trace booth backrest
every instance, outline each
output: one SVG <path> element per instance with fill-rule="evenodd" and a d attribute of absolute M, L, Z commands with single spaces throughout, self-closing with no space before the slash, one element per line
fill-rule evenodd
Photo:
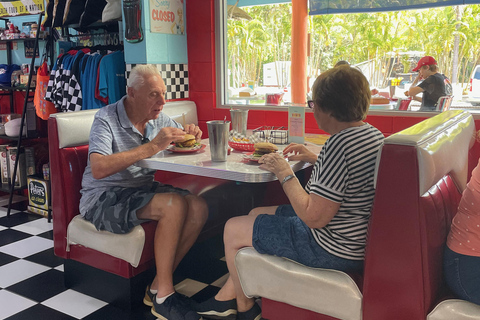
<path fill-rule="evenodd" d="M 82 176 L 87 163 L 89 134 L 97 110 L 87 110 L 83 111 L 51 114 L 48 123 L 49 147 L 51 175 L 52 208 L 55 255 L 67 258 L 66 243 L 67 228 L 69 223 L 79 212 L 79 205 Z M 175 120 L 181 123 L 185 117 L 185 123 L 198 123 L 195 103 L 190 101 L 168 102 L 164 107 L 163 112 L 170 116 Z"/>
<path fill-rule="evenodd" d="M 392 314 L 396 320 L 423 320 L 443 294 L 442 260 L 444 246 L 452 218 L 456 212 L 459 200 L 467 182 L 468 152 L 474 141 L 475 124 L 472 117 L 469 113 L 461 111 L 447 111 L 391 136 L 386 139 L 381 150 L 376 172 L 376 194 L 369 227 L 368 241 L 365 260 L 365 271 L 363 293 L 364 319 L 373 320 L 393 319 Z"/>

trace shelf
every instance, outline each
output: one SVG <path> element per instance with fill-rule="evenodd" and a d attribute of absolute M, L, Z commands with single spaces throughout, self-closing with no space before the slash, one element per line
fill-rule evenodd
<path fill-rule="evenodd" d="M 0 135 L 0 139 L 9 140 L 18 140 L 19 137 L 18 136 L 14 137 L 5 135 Z M 23 137 L 22 135 L 22 139 L 26 139 L 28 138 L 24 135 Z"/>
<path fill-rule="evenodd" d="M 16 39 L 0 39 L 0 43 L 2 42 L 6 42 L 6 43 L 10 42 L 21 41 L 35 41 L 35 38 L 20 38 Z M 43 40 L 47 40 L 47 37 L 41 38 L 39 36 L 38 40 L 40 41 Z"/>
<path fill-rule="evenodd" d="M 11 189 L 10 190 L 11 186 L 12 185 L 6 184 L 0 184 L 0 191 L 10 193 Z M 13 190 L 18 191 L 23 190 L 27 188 L 27 185 L 26 185 L 22 187 L 17 187 Z"/>
<path fill-rule="evenodd" d="M 27 87 L 22 85 L 20 86 L 10 87 L 12 86 L 6 86 L 0 85 L 0 92 L 3 91 L 7 92 L 14 91 L 26 91 L 26 89 Z M 34 89 L 36 87 L 31 86 L 30 89 Z M 34 94 L 34 91 L 31 91 L 29 92 Z"/>

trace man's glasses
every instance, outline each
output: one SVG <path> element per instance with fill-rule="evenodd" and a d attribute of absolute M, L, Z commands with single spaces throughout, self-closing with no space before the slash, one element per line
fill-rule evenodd
<path fill-rule="evenodd" d="M 310 109 L 314 109 L 314 100 L 307 100 L 307 105 Z"/>
<path fill-rule="evenodd" d="M 147 137 L 143 137 L 141 141 L 141 144 L 144 144 L 150 142 L 150 141 Z"/>

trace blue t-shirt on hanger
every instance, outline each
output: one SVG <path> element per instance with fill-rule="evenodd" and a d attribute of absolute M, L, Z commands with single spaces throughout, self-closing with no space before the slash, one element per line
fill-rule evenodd
<path fill-rule="evenodd" d="M 100 62 L 99 75 L 99 91 L 101 97 L 108 98 L 108 103 L 113 104 L 122 98 L 126 93 L 125 64 L 125 60 L 123 51 L 116 51 L 103 57 Z"/>

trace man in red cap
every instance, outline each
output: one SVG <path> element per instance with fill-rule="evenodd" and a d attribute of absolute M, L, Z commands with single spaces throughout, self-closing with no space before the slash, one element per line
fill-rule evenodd
<path fill-rule="evenodd" d="M 435 111 L 437 102 L 440 97 L 451 94 L 451 87 L 446 89 L 446 84 L 451 83 L 446 76 L 440 73 L 436 60 L 430 56 L 425 56 L 419 60 L 417 66 L 411 71 L 418 71 L 419 73 L 409 90 L 405 92 L 405 96 L 410 96 L 415 100 L 423 102 L 419 111 Z M 422 98 L 416 97 L 418 93 L 423 93 Z M 416 85 L 420 80 L 424 80 L 420 84 Z"/>

